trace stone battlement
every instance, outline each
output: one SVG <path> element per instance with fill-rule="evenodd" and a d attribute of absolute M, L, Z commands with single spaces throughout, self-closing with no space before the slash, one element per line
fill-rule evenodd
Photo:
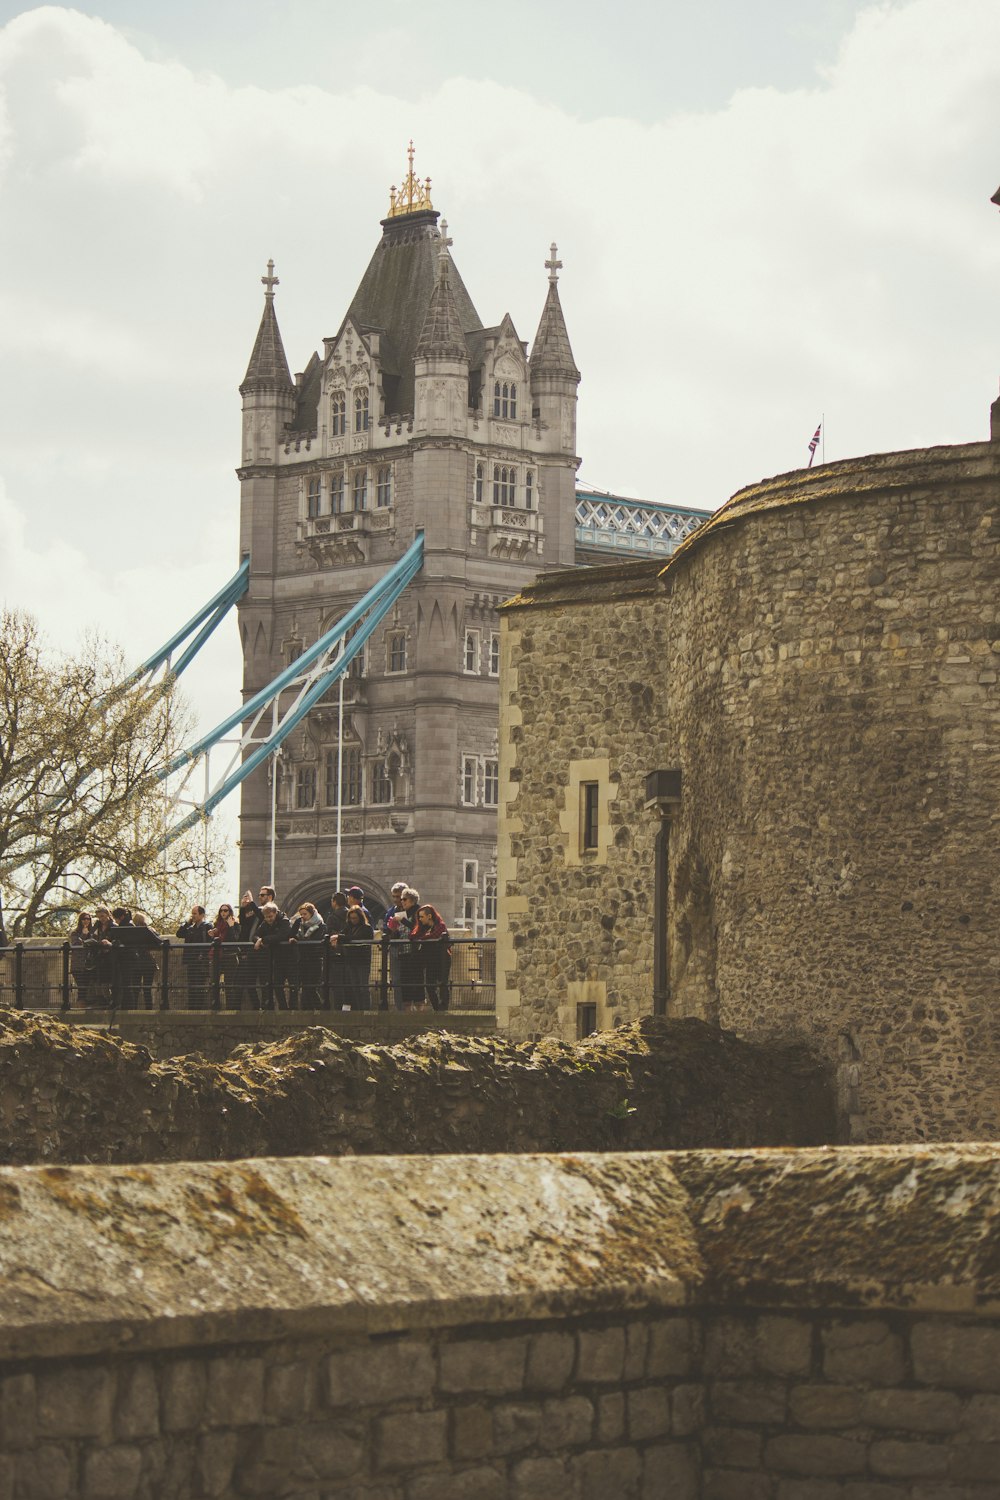
<path fill-rule="evenodd" d="M 0 1419 L 4 1444 L 0 1478 L 15 1493 L 129 1500 L 171 1492 L 229 1497 L 259 1494 L 424 1500 L 480 1495 L 495 1500 L 663 1500 L 838 1493 L 844 1481 L 916 1500 L 931 1477 L 964 1500 L 996 1500 L 1000 1375 L 1000 1287 L 994 1250 L 1000 1217 L 1000 1149 L 985 1146 L 515 1157 L 325 1159 L 108 1167 L 0 1169 Z"/>

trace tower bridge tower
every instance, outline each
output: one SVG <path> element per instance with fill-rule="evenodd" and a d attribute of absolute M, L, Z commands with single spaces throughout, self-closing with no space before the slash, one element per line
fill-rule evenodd
<path fill-rule="evenodd" d="M 576 403 L 579 380 L 560 303 L 556 246 L 551 247 L 545 303 L 531 353 L 508 316 L 485 328 L 454 263 L 447 226 L 432 205 L 429 181 L 415 178 L 411 146 L 403 188 L 392 190 L 380 240 L 336 333 L 292 381 L 273 306 L 278 281 L 269 262 L 261 323 L 242 387 L 241 553 L 250 557 L 250 585 L 240 607 L 245 693 L 255 692 L 352 605 L 424 533 L 424 565 L 387 622 L 372 635 L 345 685 L 342 721 L 337 691 L 322 702 L 285 746 L 276 768 L 276 884 L 283 903 L 326 899 L 335 887 L 339 805 L 342 883 L 357 883 L 383 904 L 395 879 L 410 878 L 451 922 L 489 929 L 495 916 L 499 636 L 498 605 L 545 570 L 575 564 Z M 241 812 L 241 888 L 259 881 L 270 861 L 271 788 L 262 768 L 245 782 Z"/>

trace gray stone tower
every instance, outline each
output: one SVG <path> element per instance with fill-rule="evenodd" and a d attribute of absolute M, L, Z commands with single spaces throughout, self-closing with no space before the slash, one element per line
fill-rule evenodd
<path fill-rule="evenodd" d="M 251 558 L 250 587 L 240 607 L 245 693 L 255 692 L 338 618 L 399 558 L 421 529 L 425 538 L 424 569 L 368 643 L 345 688 L 341 757 L 338 694 L 322 702 L 284 746 L 276 768 L 276 887 L 284 905 L 327 898 L 335 887 L 338 804 L 341 836 L 341 884 L 361 884 L 377 904 L 386 903 L 394 880 L 409 878 L 452 924 L 490 931 L 496 912 L 496 842 L 499 639 L 498 605 L 545 569 L 575 564 L 576 401 L 579 381 L 559 300 L 555 245 L 548 260 L 549 288 L 531 355 L 508 317 L 485 328 L 452 260 L 447 227 L 430 203 L 430 183 L 414 177 L 411 144 L 408 176 L 381 224 L 382 236 L 339 329 L 292 381 L 275 315 L 273 265 L 269 262 L 263 315 L 243 385 L 241 552 Z M 241 888 L 265 878 L 270 862 L 271 800 L 269 777 L 262 768 L 245 782 L 241 812 Z"/>

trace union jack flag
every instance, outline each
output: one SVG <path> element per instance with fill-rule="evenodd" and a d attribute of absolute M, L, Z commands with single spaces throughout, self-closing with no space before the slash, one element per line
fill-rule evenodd
<path fill-rule="evenodd" d="M 820 442 L 822 423 L 817 428 L 813 436 L 808 445 L 810 455 L 807 467 L 811 467 L 815 456 L 815 453 Z"/>

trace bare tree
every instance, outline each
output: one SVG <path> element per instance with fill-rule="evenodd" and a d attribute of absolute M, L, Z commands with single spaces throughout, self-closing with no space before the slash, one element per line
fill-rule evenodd
<path fill-rule="evenodd" d="M 218 840 L 209 840 L 207 869 L 204 833 L 198 827 L 164 849 L 163 836 L 172 819 L 161 776 L 189 723 L 174 684 L 130 683 L 121 652 L 98 638 L 88 638 L 77 655 L 58 654 L 47 647 L 32 616 L 8 610 L 0 618 L 4 647 L 0 660 L 0 885 L 6 902 L 8 936 L 27 936 L 63 925 L 66 909 L 77 907 L 99 888 L 107 891 L 106 903 L 142 907 L 158 920 L 174 915 L 200 893 L 203 881 L 219 861 Z"/>

